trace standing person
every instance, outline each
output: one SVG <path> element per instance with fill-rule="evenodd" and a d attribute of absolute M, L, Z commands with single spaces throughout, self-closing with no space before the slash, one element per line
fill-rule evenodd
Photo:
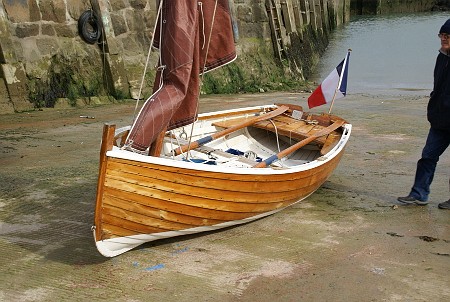
<path fill-rule="evenodd" d="M 450 199 L 447 201 L 443 202 L 438 205 L 439 208 L 442 209 L 450 209 Z M 449 180 L 449 192 L 450 190 L 450 178 Z"/>
<path fill-rule="evenodd" d="M 417 168 L 415 176 L 414 184 L 408 196 L 402 197 L 398 197 L 397 200 L 406 204 L 411 204 L 424 205 L 428 204 L 428 198 L 437 163 L 440 157 L 450 144 L 450 18 L 442 26 L 438 34 L 441 43 L 441 47 L 436 62 L 434 70 L 434 83 L 427 109 L 427 117 L 430 124 L 430 128 L 426 142 L 422 152 L 421 158 L 417 163 Z M 439 208 L 444 209 L 450 209 L 450 200 L 439 204 Z"/>

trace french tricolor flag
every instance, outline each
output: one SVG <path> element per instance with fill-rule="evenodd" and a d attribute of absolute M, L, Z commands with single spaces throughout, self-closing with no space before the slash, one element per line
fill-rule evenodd
<path fill-rule="evenodd" d="M 347 84 L 348 66 L 349 62 L 350 50 L 349 50 L 344 60 L 330 73 L 316 90 L 312 93 L 308 99 L 308 105 L 310 109 L 312 108 L 332 102 L 337 99 L 343 98 L 346 94 Z"/>

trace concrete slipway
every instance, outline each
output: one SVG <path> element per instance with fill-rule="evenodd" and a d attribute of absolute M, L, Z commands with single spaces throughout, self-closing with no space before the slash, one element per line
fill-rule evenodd
<path fill-rule="evenodd" d="M 380 97 L 353 95 L 337 101 L 332 111 L 354 124 L 353 135 L 342 162 L 330 179 L 316 193 L 300 204 L 267 218 L 245 225 L 212 233 L 170 239 L 152 243 L 112 259 L 102 257 L 96 250 L 90 229 L 92 225 L 98 163 L 98 151 L 103 123 L 112 121 L 121 126 L 131 122 L 134 106 L 131 102 L 97 107 L 70 109 L 53 109 L 0 116 L 0 301 L 367 301 L 450 301 L 449 273 L 450 269 L 450 211 L 437 209 L 437 203 L 449 199 L 450 153 L 446 152 L 440 161 L 432 187 L 431 204 L 427 206 L 402 206 L 395 202 L 396 196 L 406 194 L 412 183 L 416 161 L 420 155 L 428 128 L 425 116 L 427 97 Z M 203 111 L 281 101 L 299 104 L 306 108 L 306 94 L 289 94 L 239 95 L 237 101 L 231 96 L 217 96 L 201 100 Z"/>

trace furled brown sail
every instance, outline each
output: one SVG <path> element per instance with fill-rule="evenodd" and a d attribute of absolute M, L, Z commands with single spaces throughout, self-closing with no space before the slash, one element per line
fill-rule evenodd
<path fill-rule="evenodd" d="M 199 92 L 199 74 L 224 65 L 234 60 L 236 56 L 231 20 L 228 4 L 228 0 L 208 0 L 190 1 L 172 0 L 163 2 L 161 11 L 158 17 L 158 31 L 161 38 L 156 44 L 160 50 L 160 60 L 154 86 L 154 93 L 144 104 L 134 122 L 126 143 L 128 147 L 141 151 L 145 151 L 162 131 L 171 129 L 189 124 L 195 121 L 197 113 L 197 107 Z"/>

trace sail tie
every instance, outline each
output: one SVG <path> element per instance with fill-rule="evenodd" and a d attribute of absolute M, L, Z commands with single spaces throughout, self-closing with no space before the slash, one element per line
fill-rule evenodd
<path fill-rule="evenodd" d="M 202 23 L 202 30 L 203 42 L 202 49 L 204 49 L 206 41 L 205 28 L 205 21 L 203 9 L 203 4 L 202 2 L 198 2 L 198 6 L 200 7 L 200 12 Z"/>
<path fill-rule="evenodd" d="M 158 85 L 159 89 L 162 88 L 163 84 L 163 78 L 164 70 L 166 69 L 166 65 L 161 65 L 157 67 L 157 71 L 161 71 L 160 72 L 161 75 L 159 81 L 160 79 L 159 87 Z"/>

